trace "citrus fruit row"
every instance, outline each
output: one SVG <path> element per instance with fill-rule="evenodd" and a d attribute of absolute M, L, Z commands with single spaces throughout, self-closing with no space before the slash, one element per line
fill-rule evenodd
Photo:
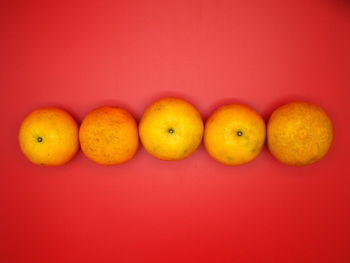
<path fill-rule="evenodd" d="M 221 106 L 214 111 L 204 124 L 200 114 L 193 105 L 181 99 L 167 97 L 156 101 L 147 108 L 138 124 L 132 115 L 125 109 L 107 106 L 98 108 L 87 114 L 79 127 L 75 120 L 68 113 L 61 109 L 53 107 L 42 108 L 35 110 L 25 117 L 19 131 L 19 142 L 22 152 L 32 163 L 47 166 L 56 166 L 65 164 L 75 155 L 80 147 L 87 158 L 101 165 L 114 165 L 126 162 L 134 156 L 138 148 L 140 140 L 146 151 L 156 158 L 169 161 L 185 159 L 195 151 L 203 140 L 205 148 L 211 157 L 221 163 L 228 165 L 240 165 L 252 161 L 262 150 L 266 140 L 269 150 L 276 159 L 285 164 L 299 166 L 311 164 L 321 159 L 329 150 L 333 137 L 333 130 L 331 121 L 323 109 L 316 105 L 305 102 L 294 102 L 286 104 L 276 109 L 270 117 L 267 126 L 263 119 L 253 108 L 240 104 L 230 104 Z"/>

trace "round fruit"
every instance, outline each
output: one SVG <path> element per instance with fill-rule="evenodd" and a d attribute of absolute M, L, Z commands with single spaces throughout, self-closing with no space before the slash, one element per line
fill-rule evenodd
<path fill-rule="evenodd" d="M 262 118 L 256 111 L 244 105 L 238 104 L 228 104 L 220 107 L 214 111 L 208 119 L 205 126 L 204 139 L 205 147 L 210 156 L 219 162 L 228 165 L 238 165 L 250 162 L 260 153 L 263 147 L 265 139 L 266 131 L 264 120 Z"/>
<path fill-rule="evenodd" d="M 162 160 L 178 160 L 186 158 L 195 151 L 201 142 L 203 134 L 203 123 L 199 112 L 189 103 L 183 100 L 176 98 L 162 98 L 149 106 L 144 113 L 139 125 L 139 132 L 142 143 L 146 150 L 153 156 Z"/>
<path fill-rule="evenodd" d="M 80 127 L 79 134 L 79 138 L 82 150 L 87 158 L 101 165 L 113 165 L 125 162 L 131 159 L 135 154 L 137 150 L 139 141 L 138 138 L 137 124 L 135 120 L 129 112 L 123 109 L 114 107 L 108 107 L 106 106 L 95 109 L 86 115 Z"/>
<path fill-rule="evenodd" d="M 267 135 L 268 141 L 268 146 L 273 156 L 277 158 L 281 162 L 290 165 L 301 166 L 311 164 L 321 159 L 328 151 L 332 142 L 333 136 L 333 130 L 331 121 L 325 112 L 318 106 L 304 102 L 293 102 L 280 107 L 273 112 L 268 123 Z"/>
<path fill-rule="evenodd" d="M 21 125 L 19 132 L 19 141 L 20 147 L 25 156 L 33 163 L 35 164 L 47 166 L 56 166 L 65 164 L 67 162 L 75 155 L 79 148 L 78 135 L 78 126 L 74 119 L 66 112 L 61 109 L 52 107 L 47 107 L 35 110 L 25 117 Z"/>

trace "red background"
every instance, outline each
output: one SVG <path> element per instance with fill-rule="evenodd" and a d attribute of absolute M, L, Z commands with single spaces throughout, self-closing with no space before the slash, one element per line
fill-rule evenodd
<path fill-rule="evenodd" d="M 0 118 L 1 122 L 0 181 L 0 263 L 111 262 L 277 262 L 281 263 L 310 262 L 350 263 L 350 174 L 349 161 L 350 131 L 349 104 L 350 72 L 350 2 L 343 0 L 267 1 L 193 0 L 142 1 L 14 1 L 1 1 L 0 12 Z M 303 168 L 288 167 L 277 162 L 266 150 L 252 163 L 238 167 L 226 167 L 210 159 L 202 146 L 188 159 L 175 162 L 160 161 L 147 154 L 142 146 L 133 160 L 120 166 L 102 167 L 86 159 L 81 152 L 66 166 L 54 168 L 34 166 L 21 154 L 17 141 L 18 128 L 24 116 L 37 107 L 52 105 L 67 109 L 79 122 L 87 112 L 98 106 L 113 105 L 127 107 L 138 120 L 148 103 L 165 95 L 174 95 L 187 99 L 195 105 L 205 118 L 220 104 L 239 101 L 252 106 L 266 118 L 275 107 L 291 100 L 302 99 L 319 104 L 328 112 L 334 123 L 335 139 L 329 154 L 319 163 Z"/>

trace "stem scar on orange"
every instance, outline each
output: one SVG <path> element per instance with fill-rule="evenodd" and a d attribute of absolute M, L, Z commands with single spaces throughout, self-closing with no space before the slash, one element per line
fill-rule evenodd
<path fill-rule="evenodd" d="M 289 165 L 300 166 L 311 164 L 323 158 L 330 148 L 333 138 L 333 130 L 331 121 L 323 109 L 316 105 L 305 102 L 293 102 L 284 105 L 276 109 L 272 114 L 268 122 L 267 135 L 268 148 L 274 157 L 281 162 Z"/>
<path fill-rule="evenodd" d="M 137 150 L 139 143 L 137 124 L 132 115 L 124 109 L 113 107 L 104 106 L 96 109 L 86 115 L 80 127 L 79 134 L 79 138 L 82 151 L 87 158 L 101 165 L 113 165 L 123 163 L 133 158 Z"/>
<path fill-rule="evenodd" d="M 239 165 L 247 163 L 253 160 L 262 150 L 265 140 L 266 130 L 264 121 L 260 115 L 254 110 L 242 104 L 231 104 L 227 105 L 223 105 L 215 110 L 208 119 L 205 126 L 204 139 L 204 145 L 209 155 L 217 161 L 226 165 Z"/>
<path fill-rule="evenodd" d="M 139 132 L 142 143 L 147 152 L 158 159 L 171 161 L 172 160 L 180 160 L 186 158 L 194 152 L 200 144 L 203 136 L 203 122 L 199 113 L 191 104 L 181 99 L 175 98 L 162 98 L 149 106 L 144 113 L 139 125 Z"/>
<path fill-rule="evenodd" d="M 57 166 L 65 164 L 67 162 L 75 155 L 79 148 L 78 133 L 78 126 L 74 119 L 66 112 L 61 109 L 53 107 L 46 107 L 44 108 L 36 109 L 26 116 L 21 125 L 19 132 L 19 141 L 20 147 L 25 156 L 33 163 L 35 164 L 47 166 Z"/>

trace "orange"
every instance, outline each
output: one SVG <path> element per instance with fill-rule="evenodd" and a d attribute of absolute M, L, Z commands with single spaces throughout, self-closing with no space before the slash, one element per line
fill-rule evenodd
<path fill-rule="evenodd" d="M 62 165 L 69 161 L 76 153 L 79 147 L 78 136 L 78 126 L 74 119 L 66 112 L 61 109 L 52 107 L 47 107 L 35 110 L 25 117 L 21 125 L 19 132 L 19 141 L 20 147 L 25 156 L 33 163 L 35 164 L 47 166 L 55 166 Z"/>
<path fill-rule="evenodd" d="M 135 155 L 139 143 L 138 138 L 137 123 L 130 113 L 124 109 L 106 106 L 95 109 L 86 115 L 80 127 L 79 134 L 80 145 L 83 152 L 87 158 L 101 165 L 113 165 L 123 163 L 131 159 Z"/>
<path fill-rule="evenodd" d="M 321 159 L 328 151 L 331 145 L 333 137 L 333 130 L 331 121 L 325 112 L 319 106 L 304 102 L 294 102 L 284 105 L 275 110 L 269 119 L 267 132 L 268 144 L 269 149 L 273 156 L 281 162 L 290 165 L 299 166 L 311 164 Z"/>
<path fill-rule="evenodd" d="M 164 160 L 180 160 L 186 158 L 194 152 L 201 143 L 203 132 L 203 123 L 199 112 L 189 103 L 181 99 L 175 98 L 162 98 L 149 106 L 144 113 L 139 125 L 139 132 L 142 143 L 144 147 L 150 154 L 159 159 Z"/>
<path fill-rule="evenodd" d="M 238 104 L 228 104 L 220 107 L 214 111 L 208 119 L 205 126 L 204 139 L 205 147 L 210 156 L 219 162 L 228 165 L 238 165 L 250 162 L 260 153 L 264 145 L 266 130 L 264 121 L 260 115 L 254 110 L 244 105 Z"/>

